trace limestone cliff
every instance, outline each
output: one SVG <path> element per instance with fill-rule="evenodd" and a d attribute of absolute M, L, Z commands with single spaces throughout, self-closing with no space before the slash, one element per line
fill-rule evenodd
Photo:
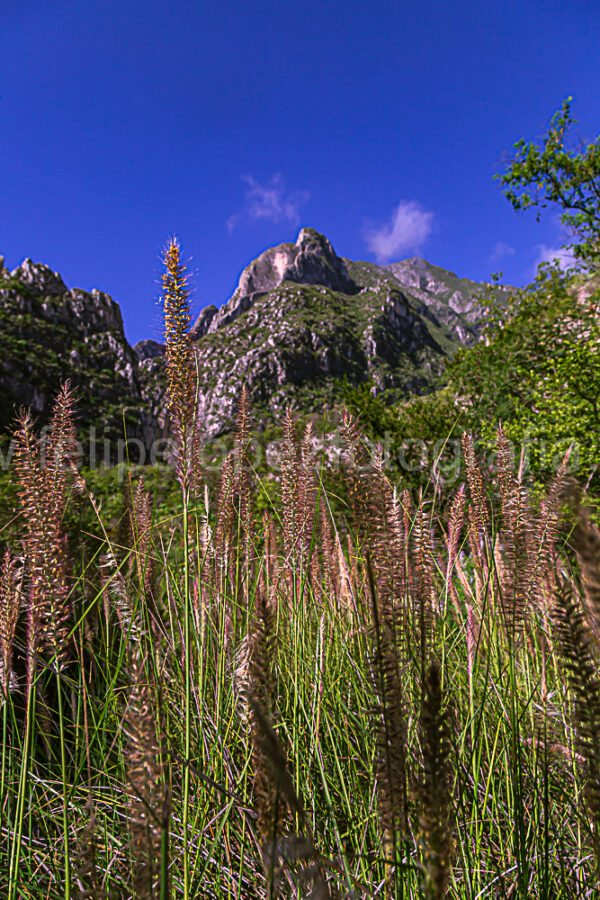
<path fill-rule="evenodd" d="M 143 397 L 144 376 L 138 356 L 126 341 L 120 307 L 109 295 L 97 290 L 90 292 L 66 287 L 60 275 L 46 266 L 27 259 L 12 272 L 5 268 L 0 258 L 0 431 L 9 428 L 19 407 L 31 407 L 42 424 L 47 418 L 51 403 L 62 381 L 70 379 L 78 394 L 79 423 L 82 429 L 94 427 L 99 438 L 107 438 L 113 442 L 123 435 L 125 425 L 128 435 L 150 443 L 158 433 L 161 403 L 154 409 Z"/>
<path fill-rule="evenodd" d="M 303 413 L 333 407 L 339 402 L 341 378 L 355 384 L 371 382 L 375 391 L 389 390 L 391 398 L 431 388 L 453 350 L 477 338 L 479 326 L 477 297 L 488 288 L 416 258 L 385 266 L 337 257 L 330 241 L 312 228 L 302 228 L 296 240 L 266 250 L 243 270 L 233 296 L 220 306 L 212 305 L 203 310 L 191 331 L 200 380 L 198 414 L 206 435 L 215 435 L 231 427 L 241 384 L 246 384 L 259 421 L 277 419 L 288 404 Z M 0 259 L 0 429 L 6 430 L 18 405 L 32 406 L 44 420 L 61 381 L 69 377 L 79 392 L 80 424 L 113 438 L 123 436 L 123 409 L 127 434 L 148 444 L 164 432 L 166 424 L 164 389 L 164 347 L 150 339 L 130 347 L 125 337 L 119 305 L 106 293 L 67 288 L 59 274 L 28 259 L 10 273 Z"/>

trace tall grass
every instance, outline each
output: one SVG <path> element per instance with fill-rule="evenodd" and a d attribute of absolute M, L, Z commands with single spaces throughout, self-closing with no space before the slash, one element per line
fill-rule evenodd
<path fill-rule="evenodd" d="M 569 898 L 598 896 L 600 789 L 599 538 L 562 466 L 542 501 L 532 498 L 500 432 L 496 472 L 481 467 L 472 438 L 464 437 L 466 477 L 445 514 L 428 495 L 414 497 L 390 481 L 380 456 L 369 456 L 356 421 L 345 422 L 344 499 L 329 496 L 314 461 L 311 430 L 299 435 L 292 416 L 285 417 L 280 480 L 281 501 L 259 514 L 255 499 L 259 486 L 249 452 L 251 410 L 243 393 L 235 442 L 216 491 L 209 489 L 198 466 L 186 279 L 175 243 L 166 252 L 167 378 L 181 492 L 180 515 L 164 519 L 144 481 L 129 485 L 120 529 L 111 533 L 99 504 L 72 462 L 74 399 L 67 385 L 58 399 L 50 435 L 41 442 L 26 414 L 17 422 L 17 478 L 23 539 L 6 551 L 0 574 L 0 662 L 2 714 L 0 893 L 11 898 L 309 898 Z M 90 503 L 98 519 L 96 535 L 70 535 L 65 525 L 70 508 Z"/>

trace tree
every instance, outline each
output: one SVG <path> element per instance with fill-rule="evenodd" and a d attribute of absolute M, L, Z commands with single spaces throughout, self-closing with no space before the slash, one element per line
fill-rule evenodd
<path fill-rule="evenodd" d="M 600 258 L 600 136 L 578 152 L 567 147 L 567 135 L 576 122 L 571 115 L 571 97 L 569 97 L 552 119 L 548 132 L 540 144 L 528 143 L 522 139 L 515 144 L 516 155 L 503 175 L 496 175 L 514 209 L 522 211 L 537 206 L 539 219 L 539 210 L 550 206 L 562 210 L 561 221 L 574 234 L 576 241 L 572 248 L 575 257 L 585 263 L 597 263 Z"/>
<path fill-rule="evenodd" d="M 597 291 L 581 297 L 577 288 L 581 286 L 555 265 L 542 266 L 534 284 L 515 293 L 506 307 L 490 306 L 482 340 L 472 348 L 460 351 L 445 372 L 449 389 L 466 404 L 475 431 L 487 446 L 494 447 L 497 425 L 502 422 L 506 433 L 516 444 L 525 448 L 535 479 L 543 481 L 552 475 L 559 459 L 571 444 L 574 448 L 573 465 L 577 475 L 595 491 L 600 490 L 600 326 Z"/>
<path fill-rule="evenodd" d="M 522 140 L 515 145 L 516 155 L 503 176 L 496 176 L 515 210 L 542 209 L 553 205 L 561 211 L 561 222 L 571 230 L 578 242 L 571 248 L 586 272 L 565 274 L 557 265 L 542 265 L 533 284 L 499 300 L 493 291 L 485 301 L 485 327 L 481 341 L 458 352 L 446 369 L 443 386 L 432 394 L 405 401 L 390 411 L 381 397 L 372 398 L 364 391 L 351 398 L 368 432 L 380 438 L 384 431 L 401 441 L 407 436 L 435 444 L 463 430 L 471 430 L 483 445 L 494 450 L 499 423 L 518 450 L 524 449 L 535 482 L 548 481 L 568 447 L 573 446 L 573 469 L 584 485 L 588 484 L 592 497 L 600 497 L 600 139 L 576 151 L 567 147 L 567 135 L 573 123 L 569 98 L 551 120 L 550 129 L 540 145 Z"/>

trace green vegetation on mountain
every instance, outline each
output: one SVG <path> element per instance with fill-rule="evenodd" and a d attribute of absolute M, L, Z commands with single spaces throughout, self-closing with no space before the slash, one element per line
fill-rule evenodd
<path fill-rule="evenodd" d="M 3 258 L 0 260 L 0 434 L 12 424 L 18 407 L 32 407 L 43 424 L 47 423 L 51 401 L 62 382 L 69 379 L 78 392 L 79 425 L 82 433 L 94 427 L 100 441 L 105 438 L 114 443 L 126 433 L 131 437 L 145 440 L 154 432 L 151 409 L 141 392 L 138 360 L 126 340 L 119 306 L 108 295 L 98 291 L 90 293 L 77 289 L 67 289 L 59 275 L 45 266 L 27 260 L 11 273 L 3 267 Z"/>
<path fill-rule="evenodd" d="M 517 454 L 525 453 L 524 462 L 537 482 L 542 483 L 550 479 L 568 448 L 572 446 L 571 470 L 597 496 L 600 489 L 600 424 L 599 417 L 600 379 L 600 291 L 595 275 L 569 276 L 556 267 L 545 266 L 532 286 L 516 292 L 500 306 L 488 302 L 481 340 L 471 347 L 459 349 L 447 366 L 441 380 L 444 387 L 391 406 L 385 394 L 373 397 L 368 390 L 346 390 L 346 401 L 361 418 L 370 434 L 377 439 L 391 438 L 395 450 L 416 440 L 441 450 L 446 437 L 455 439 L 445 447 L 446 465 L 452 465 L 454 444 L 464 430 L 473 432 L 488 450 L 494 448 L 496 431 L 501 423 Z M 408 478 L 420 484 L 431 477 L 430 465 Z"/>
<path fill-rule="evenodd" d="M 244 270 L 234 295 L 218 310 L 214 307 L 202 312 L 191 333 L 196 341 L 201 422 L 208 435 L 231 429 L 240 383 L 246 386 L 254 412 L 263 426 L 280 418 L 288 405 L 301 414 L 335 410 L 343 398 L 342 383 L 358 386 L 368 383 L 375 392 L 385 391 L 388 402 L 433 389 L 450 356 L 463 344 L 475 341 L 480 325 L 476 297 L 494 291 L 500 302 L 507 289 L 477 284 L 417 258 L 396 265 L 385 266 L 339 258 L 327 238 L 309 227 L 301 230 L 295 243 L 270 248 Z"/>

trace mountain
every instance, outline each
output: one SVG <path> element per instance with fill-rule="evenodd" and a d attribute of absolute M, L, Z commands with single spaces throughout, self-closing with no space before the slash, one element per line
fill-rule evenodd
<path fill-rule="evenodd" d="M 198 412 L 206 434 L 215 435 L 231 428 L 241 384 L 246 384 L 259 420 L 266 422 L 281 415 L 287 404 L 304 413 L 334 407 L 340 398 L 340 378 L 355 384 L 372 382 L 375 391 L 389 390 L 392 397 L 430 389 L 453 350 L 476 339 L 479 327 L 477 296 L 491 288 L 465 279 L 418 258 L 383 266 L 338 257 L 327 237 L 310 228 L 302 228 L 296 241 L 268 249 L 243 270 L 234 294 L 224 305 L 206 307 L 193 325 L 192 334 L 200 379 Z M 155 341 L 143 341 L 131 347 L 126 340 L 119 305 L 106 293 L 67 288 L 60 275 L 46 266 L 27 259 L 11 273 L 0 256 L 0 429 L 6 430 L 17 406 L 32 406 L 43 421 L 60 382 L 68 377 L 79 390 L 80 423 L 113 440 L 123 435 L 123 408 L 128 434 L 147 445 L 164 433 L 166 422 L 163 381 L 164 347 Z"/>
<path fill-rule="evenodd" d="M 52 401 L 62 381 L 69 378 L 78 393 L 79 422 L 86 429 L 93 426 L 100 440 L 107 438 L 113 445 L 123 436 L 125 423 L 128 436 L 141 441 L 147 446 L 162 432 L 164 424 L 162 388 L 157 390 L 156 367 L 151 359 L 142 362 L 126 340 L 119 305 L 107 294 L 94 289 L 91 293 L 77 288 L 68 289 L 59 274 L 44 265 L 27 259 L 12 272 L 4 267 L 4 258 L 0 256 L 0 431 L 5 432 L 11 425 L 19 407 L 30 407 L 43 424 L 47 419 Z"/>
<path fill-rule="evenodd" d="M 202 312 L 193 327 L 200 376 L 199 413 L 206 431 L 213 435 L 231 426 L 240 384 L 246 384 L 253 406 L 266 419 L 280 416 L 287 404 L 305 412 L 334 407 L 340 396 L 340 378 L 355 384 L 371 380 L 376 391 L 388 390 L 397 397 L 431 388 L 455 348 L 476 339 L 479 329 L 478 295 L 493 288 L 467 280 L 418 258 L 387 266 L 338 258 L 328 238 L 311 228 L 302 228 L 295 243 L 286 243 L 265 251 L 243 271 L 233 297 L 219 308 L 212 306 Z"/>

